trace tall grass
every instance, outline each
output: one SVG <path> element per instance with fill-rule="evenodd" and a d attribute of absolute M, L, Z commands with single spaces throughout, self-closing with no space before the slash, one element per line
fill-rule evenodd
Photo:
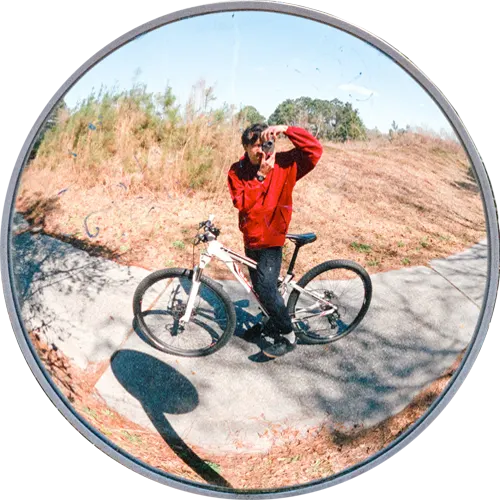
<path fill-rule="evenodd" d="M 233 108 L 227 105 L 214 109 L 210 105 L 215 99 L 212 88 L 201 81 L 194 86 L 188 103 L 182 108 L 178 105 L 170 87 L 164 92 L 155 94 L 147 91 L 146 84 L 137 84 L 130 90 L 121 92 L 102 88 L 98 94 L 94 92 L 70 111 L 66 109 L 60 110 L 56 126 L 47 132 L 34 160 L 30 163 L 29 168 L 64 173 L 65 177 L 76 176 L 79 186 L 90 188 L 97 184 L 120 183 L 125 185 L 132 194 L 146 189 L 155 192 L 177 192 L 202 188 L 209 193 L 225 188 L 225 178 L 228 167 L 241 153 L 240 137 L 242 127 L 247 124 L 239 122 Z"/>
<path fill-rule="evenodd" d="M 240 141 L 242 129 L 248 124 L 242 115 L 226 104 L 217 108 L 211 107 L 215 100 L 213 88 L 201 80 L 193 87 L 189 100 L 183 107 L 179 106 L 170 86 L 162 93 L 149 93 L 145 84 L 139 83 L 129 90 L 119 92 L 115 89 L 102 88 L 98 93 L 94 92 L 71 110 L 60 108 L 56 126 L 47 131 L 34 159 L 29 163 L 29 169 L 55 173 L 66 182 L 88 190 L 99 185 L 106 187 L 120 185 L 125 187 L 130 195 L 141 194 L 146 191 L 157 194 L 176 194 L 198 191 L 213 195 L 227 195 L 226 177 L 228 168 L 242 153 Z M 409 130 L 391 137 L 380 134 L 365 141 L 324 144 L 338 151 L 368 153 L 374 156 L 384 156 L 404 162 L 413 158 L 422 162 L 431 160 L 437 165 L 470 168 L 469 162 L 459 142 Z"/>

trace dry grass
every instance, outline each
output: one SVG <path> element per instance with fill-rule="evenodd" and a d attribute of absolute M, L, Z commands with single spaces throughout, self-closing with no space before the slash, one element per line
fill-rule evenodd
<path fill-rule="evenodd" d="M 93 94 L 71 113 L 64 109 L 59 113 L 57 127 L 47 133 L 34 160 L 26 170 L 55 174 L 65 184 L 88 190 L 100 187 L 107 188 L 121 186 L 131 195 L 139 195 L 145 192 L 158 193 L 163 196 L 202 188 L 206 192 L 213 192 L 220 188 L 227 166 L 238 152 L 241 123 L 234 117 L 230 108 L 209 109 L 206 97 L 212 90 L 201 80 L 193 89 L 190 101 L 182 115 L 169 89 L 163 94 L 149 94 L 144 85 L 138 85 L 131 90 L 120 94 L 102 90 L 97 97 Z"/>
<path fill-rule="evenodd" d="M 187 139 L 181 149 L 168 149 L 173 140 L 159 143 L 151 139 L 143 140 L 142 147 L 131 131 L 137 124 L 138 116 L 128 110 L 126 120 L 119 120 L 116 150 L 98 165 L 92 162 L 93 145 L 104 141 L 90 138 L 99 130 L 86 132 L 89 139 L 81 143 L 78 158 L 41 154 L 23 172 L 15 206 L 49 235 L 99 246 L 123 263 L 154 269 L 171 266 L 192 266 L 192 241 L 198 222 L 215 213 L 217 224 L 222 230 L 220 239 L 226 246 L 242 251 L 242 238 L 237 226 L 237 213 L 232 205 L 226 185 L 226 175 L 229 165 L 241 155 L 237 130 L 224 122 L 212 129 L 206 126 L 207 117 L 199 117 L 186 126 Z M 357 261 L 373 273 L 402 267 L 426 264 L 430 259 L 447 256 L 467 248 L 485 236 L 485 223 L 481 199 L 476 183 L 468 174 L 469 162 L 462 148 L 456 143 L 418 134 L 404 134 L 391 141 L 383 138 L 366 142 L 324 144 L 324 155 L 316 169 L 297 184 L 294 194 L 294 213 L 290 232 L 317 232 L 318 242 L 302 248 L 297 267 L 298 274 L 326 259 L 345 258 Z M 194 188 L 185 183 L 194 175 L 186 173 L 197 161 L 195 151 L 211 147 L 212 167 L 205 172 L 209 179 Z M 211 275 L 221 278 L 230 276 L 216 263 L 212 263 Z M 45 204 L 51 199 L 50 207 L 37 219 L 33 216 L 34 208 Z M 288 243 L 284 250 L 285 261 L 291 256 L 292 248 Z M 279 145 L 282 150 L 292 146 L 285 138 Z M 189 149 L 190 142 L 197 145 L 193 150 Z"/>

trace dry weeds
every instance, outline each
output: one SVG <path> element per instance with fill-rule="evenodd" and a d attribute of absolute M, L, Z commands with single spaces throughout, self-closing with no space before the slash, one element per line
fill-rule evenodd
<path fill-rule="evenodd" d="M 417 134 L 405 134 L 392 141 L 378 140 L 340 144 L 324 144 L 324 155 L 316 169 L 297 184 L 294 193 L 294 215 L 289 231 L 296 233 L 314 231 L 318 236 L 318 241 L 301 249 L 296 272 L 300 275 L 312 265 L 327 259 L 345 258 L 357 261 L 373 273 L 409 266 L 424 265 L 431 259 L 449 256 L 470 246 L 485 237 L 485 221 L 480 193 L 475 181 L 468 175 L 469 163 L 463 149 L 456 143 Z M 94 170 L 92 183 L 69 163 L 55 168 L 53 164 L 33 162 L 23 173 L 15 206 L 36 226 L 56 237 L 104 249 L 122 263 L 152 269 L 174 266 L 189 267 L 193 265 L 193 249 L 191 243 L 199 222 L 213 212 L 221 231 L 220 242 L 242 252 L 242 238 L 237 226 L 237 211 L 233 208 L 226 185 L 226 171 L 240 153 L 225 154 L 226 162 L 218 173 L 217 187 L 208 191 L 183 187 L 170 182 L 161 189 L 148 189 L 147 171 L 126 174 L 118 167 L 121 161 L 119 156 L 112 158 L 114 168 L 104 165 Z M 211 276 L 221 278 L 230 276 L 217 264 L 212 262 Z M 288 242 L 284 250 L 285 262 L 291 257 L 292 245 Z M 287 139 L 279 143 L 282 150 L 291 146 Z M 153 159 L 155 149 L 151 148 L 147 154 Z"/>

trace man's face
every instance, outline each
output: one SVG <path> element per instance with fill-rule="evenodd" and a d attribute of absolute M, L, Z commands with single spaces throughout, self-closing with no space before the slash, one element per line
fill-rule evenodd
<path fill-rule="evenodd" d="M 256 165 L 261 163 L 261 160 L 264 154 L 261 147 L 262 143 L 260 137 L 255 143 L 244 146 L 244 148 L 252 164 Z"/>

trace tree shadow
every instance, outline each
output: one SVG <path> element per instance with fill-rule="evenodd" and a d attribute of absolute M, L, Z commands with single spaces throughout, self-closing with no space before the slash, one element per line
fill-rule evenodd
<path fill-rule="evenodd" d="M 111 369 L 117 380 L 134 398 L 138 400 L 157 431 L 174 453 L 202 478 L 210 484 L 230 488 L 231 484 L 190 448 L 177 433 L 164 414 L 172 414 L 177 415 L 191 412 L 199 405 L 199 397 L 196 389 L 188 379 L 170 366 L 149 355 L 133 350 L 118 350 L 111 358 Z"/>
<path fill-rule="evenodd" d="M 59 288 L 64 294 L 77 293 L 86 298 L 92 298 L 88 287 L 92 284 L 92 292 L 100 291 L 110 284 L 113 278 L 107 275 L 110 267 L 109 257 L 118 257 L 114 252 L 101 245 L 92 245 L 93 252 L 88 250 L 82 242 L 74 238 L 59 235 L 57 238 L 42 231 L 34 233 L 24 229 L 11 231 L 10 245 L 14 275 L 14 284 L 21 302 L 33 296 L 44 287 L 60 284 Z M 22 228 L 25 223 L 21 214 L 15 213 L 14 218 L 14 227 Z M 89 259 L 88 255 L 93 257 L 101 256 L 106 258 Z M 119 281 L 124 282 L 122 277 Z"/>
<path fill-rule="evenodd" d="M 466 181 L 455 181 L 450 183 L 455 187 L 460 189 L 464 189 L 470 191 L 474 193 L 479 193 L 480 189 L 478 185 L 474 182 Z"/>
<path fill-rule="evenodd" d="M 274 394 L 273 406 L 291 402 L 290 411 L 282 414 L 293 416 L 297 409 L 304 409 L 309 416 L 326 416 L 333 445 L 349 444 L 368 436 L 369 429 L 405 408 L 431 383 L 441 377 L 467 345 L 472 336 L 473 318 L 469 321 L 467 330 L 459 336 L 453 326 L 467 301 L 457 290 L 450 295 L 442 294 L 443 278 L 427 268 L 418 268 L 417 276 L 406 270 L 398 272 L 396 279 L 390 275 L 374 276 L 374 299 L 367 315 L 359 327 L 347 337 L 338 342 L 324 345 L 303 345 L 285 357 L 271 363 L 262 363 L 257 354 L 250 361 L 261 363 L 258 373 L 247 363 L 242 363 L 245 351 L 243 342 L 232 342 L 214 356 L 197 359 L 199 373 L 216 365 L 219 376 L 227 381 L 226 391 L 237 391 L 240 383 L 246 385 L 248 402 L 261 391 Z M 238 321 L 240 325 L 252 324 L 256 319 L 250 302 L 242 300 L 238 302 Z M 203 388 L 204 398 L 218 400 L 217 383 Z M 266 412 L 270 409 L 265 404 L 255 407 L 248 414 Z M 419 404 L 428 407 L 438 396 L 426 396 Z M 284 427 L 295 423 L 284 416 L 278 423 Z M 470 312 L 476 307 L 469 303 Z M 342 430 L 352 426 L 351 432 Z M 428 294 L 423 298 L 422 289 Z M 253 393 L 253 387 L 260 388 Z"/>
<path fill-rule="evenodd" d="M 92 256 L 102 257 L 108 259 L 119 259 L 119 253 L 103 245 L 90 241 L 80 239 L 68 234 L 58 233 L 48 231 L 45 222 L 46 216 L 59 209 L 60 199 L 57 195 L 46 199 L 37 199 L 31 202 L 27 208 L 23 211 L 16 212 L 14 215 L 14 222 L 18 224 L 22 220 L 25 222 L 24 227 L 14 232 L 14 235 L 17 236 L 29 231 L 33 231 L 39 234 L 43 234 L 69 244 L 86 252 Z"/>
<path fill-rule="evenodd" d="M 323 415 L 331 422 L 371 426 L 402 410 L 428 385 L 441 377 L 470 343 L 479 318 L 480 306 L 456 289 L 444 277 L 428 268 L 421 267 L 372 275 L 373 299 L 367 314 L 359 326 L 345 338 L 331 344 L 315 345 L 302 345 L 282 358 L 260 365 L 258 386 L 278 395 L 278 405 L 290 404 L 290 415 L 305 409 L 308 414 Z M 485 245 L 479 244 L 468 253 L 456 257 L 455 265 L 460 268 L 469 287 L 479 295 L 485 286 L 486 278 L 482 272 L 476 272 L 472 269 L 486 263 Z M 218 365 L 225 365 L 225 373 L 236 370 L 243 381 L 248 376 L 255 378 L 253 367 L 243 365 L 237 355 L 243 353 L 241 344 L 234 342 L 219 353 Z M 241 316 L 240 309 L 237 320 L 243 325 L 248 319 L 247 314 Z M 470 262 L 471 267 L 465 270 L 465 264 Z M 225 284 L 230 293 L 231 288 Z"/>
<path fill-rule="evenodd" d="M 344 430 L 340 428 L 330 427 L 330 436 L 331 442 L 342 450 L 342 446 L 359 445 L 366 439 L 373 441 L 375 433 L 380 441 L 382 441 L 381 446 L 388 444 L 387 438 L 392 438 L 391 441 L 397 438 L 401 435 L 415 422 L 419 415 L 427 410 L 431 404 L 435 402 L 439 395 L 435 390 L 420 392 L 409 404 L 405 409 L 406 415 L 401 415 L 395 417 L 401 421 L 396 424 L 391 417 L 384 420 L 372 427 L 364 428 L 362 425 L 356 424 L 349 430 Z M 445 379 L 453 373 L 451 369 L 436 380 Z M 413 414 L 414 416 L 414 421 L 410 421 L 408 417 Z M 399 429 L 394 429 L 395 425 L 399 425 Z"/>
<path fill-rule="evenodd" d="M 12 270 L 12 285 L 20 310 L 20 315 L 27 331 L 37 331 L 49 344 L 55 343 L 65 352 L 64 343 L 71 342 L 70 352 L 76 353 L 83 365 L 89 360 L 102 358 L 101 354 L 94 355 L 100 348 L 109 357 L 129 328 L 129 321 L 123 322 L 123 312 L 129 310 L 117 305 L 102 307 L 113 296 L 113 303 L 128 305 L 141 273 L 101 257 L 92 256 L 72 244 L 39 232 L 33 233 L 30 226 L 20 214 L 15 213 L 12 221 L 10 237 L 10 250 Z M 90 336 L 87 331 L 95 332 Z"/>
<path fill-rule="evenodd" d="M 47 215 L 59 208 L 60 200 L 58 196 L 54 196 L 49 198 L 38 198 L 30 202 L 24 211 L 16 212 L 20 214 L 26 222 L 28 227 L 24 228 L 23 231 L 27 230 L 32 227 L 35 227 L 41 230 L 45 225 L 45 219 Z M 36 194 L 40 196 L 40 193 Z"/>

